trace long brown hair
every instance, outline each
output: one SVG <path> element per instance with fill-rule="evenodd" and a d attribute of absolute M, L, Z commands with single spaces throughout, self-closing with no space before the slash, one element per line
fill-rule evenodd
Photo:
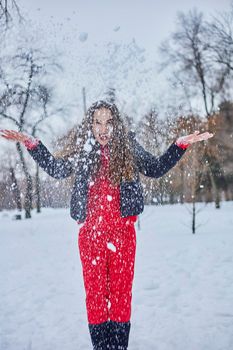
<path fill-rule="evenodd" d="M 75 157 L 80 160 L 85 159 L 91 160 L 92 168 L 92 173 L 94 177 L 97 174 L 100 167 L 99 146 L 95 140 L 92 132 L 93 118 L 95 111 L 104 108 L 110 110 L 113 120 L 113 133 L 111 139 L 108 144 L 109 145 L 110 159 L 108 176 L 113 185 L 119 185 L 121 180 L 126 181 L 133 181 L 135 174 L 135 166 L 132 151 L 131 149 L 127 131 L 118 109 L 115 104 L 109 103 L 105 101 L 99 101 L 92 104 L 88 110 L 81 124 L 78 128 L 72 129 L 69 133 L 62 151 L 59 152 L 55 155 L 67 159 Z"/>

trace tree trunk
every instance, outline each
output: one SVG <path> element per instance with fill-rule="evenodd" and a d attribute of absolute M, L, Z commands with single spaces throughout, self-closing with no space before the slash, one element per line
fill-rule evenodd
<path fill-rule="evenodd" d="M 192 233 L 195 234 L 196 230 L 196 210 L 195 206 L 196 202 L 195 201 L 195 196 L 193 199 L 192 214 Z"/>
<path fill-rule="evenodd" d="M 26 220 L 27 218 L 31 218 L 32 200 L 32 178 L 27 168 L 23 153 L 21 146 L 19 142 L 17 142 L 16 145 L 17 150 L 19 155 L 23 170 L 24 173 L 26 178 L 26 191 L 24 203 L 25 216 Z"/>
<path fill-rule="evenodd" d="M 215 207 L 216 209 L 220 209 L 220 191 L 218 187 L 216 187 L 216 194 L 215 203 Z"/>
<path fill-rule="evenodd" d="M 40 213 L 41 211 L 41 204 L 40 187 L 39 171 L 39 167 L 37 163 L 36 166 L 36 176 L 35 180 L 36 192 L 36 203 L 37 213 Z"/>
<path fill-rule="evenodd" d="M 12 183 L 12 190 L 15 200 L 16 205 L 18 212 L 18 213 L 15 217 L 15 219 L 20 220 L 21 220 L 22 203 L 21 202 L 20 192 L 17 181 L 15 174 L 14 168 L 12 167 L 11 166 L 10 171 Z"/>
<path fill-rule="evenodd" d="M 194 146 L 193 151 L 193 164 L 192 164 L 194 171 L 191 187 L 192 189 L 192 233 L 195 234 L 196 232 L 196 196 L 198 185 L 198 179 L 197 168 L 198 170 L 197 161 L 197 151 L 196 146 Z"/>
<path fill-rule="evenodd" d="M 184 204 L 184 180 L 185 182 L 184 175 L 184 166 L 182 162 L 180 166 L 181 178 L 181 182 L 180 197 L 180 203 L 183 204 Z"/>
<path fill-rule="evenodd" d="M 215 208 L 218 209 L 220 208 L 220 193 L 219 189 L 216 184 L 216 181 L 215 180 L 211 169 L 209 165 L 209 171 L 211 183 L 213 189 L 215 204 Z"/>
<path fill-rule="evenodd" d="M 169 197 L 169 204 L 174 204 L 174 193 L 172 192 L 170 192 Z"/>

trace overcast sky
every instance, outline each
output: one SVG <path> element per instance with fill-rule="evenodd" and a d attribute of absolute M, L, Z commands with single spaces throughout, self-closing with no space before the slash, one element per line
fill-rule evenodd
<path fill-rule="evenodd" d="M 36 31 L 39 36 L 43 37 L 42 44 L 50 48 L 56 47 L 57 50 L 62 52 L 62 63 L 64 67 L 63 75 L 59 76 L 56 85 L 59 91 L 61 101 L 65 103 L 74 102 L 78 104 L 74 114 L 82 116 L 82 97 L 81 90 L 82 86 L 87 86 L 87 105 L 100 98 L 108 85 L 113 81 L 118 91 L 119 97 L 127 112 L 140 116 L 150 107 L 152 102 L 164 98 L 166 89 L 165 78 L 157 72 L 156 65 L 159 60 L 158 49 L 160 43 L 175 29 L 177 11 L 187 12 L 195 7 L 204 13 L 206 17 L 214 15 L 218 12 L 230 10 L 231 0 L 164 0 L 160 1 L 152 0 L 64 0 L 18 0 L 21 9 L 32 22 L 30 30 Z M 117 44 L 116 62 L 107 62 L 109 58 L 107 50 L 109 42 Z M 123 55 L 127 56 L 131 52 L 130 60 L 125 65 Z M 112 71 L 112 75 L 107 72 L 109 66 Z M 116 77 L 119 77 L 120 81 L 116 82 Z M 134 55 L 140 58 L 139 62 Z M 75 120 L 71 118 L 71 123 Z"/>
<path fill-rule="evenodd" d="M 115 42 L 119 44 L 129 44 L 133 38 L 138 46 L 146 49 L 144 56 L 146 60 L 157 62 L 159 60 L 158 55 L 158 47 L 162 40 L 164 40 L 175 27 L 177 11 L 182 11 L 186 12 L 195 7 L 207 16 L 213 15 L 220 11 L 225 11 L 229 9 L 232 0 L 164 0 L 160 1 L 152 0 L 61 0 L 17 0 L 24 11 L 37 27 L 39 32 L 43 32 L 49 45 L 55 45 L 65 52 L 65 64 L 72 77 L 79 78 L 75 76 L 80 68 L 77 63 L 81 56 L 86 56 L 88 51 L 93 55 L 97 54 L 101 55 L 101 49 L 106 56 L 103 47 L 108 42 Z"/>
<path fill-rule="evenodd" d="M 213 14 L 217 11 L 221 11 L 229 9 L 231 0 L 163 0 L 161 1 L 151 0 L 63 0 L 58 1 L 54 0 L 19 0 L 25 10 L 34 19 L 43 26 L 48 24 L 48 19 L 54 23 L 61 23 L 64 34 L 70 36 L 75 35 L 79 32 L 88 32 L 88 40 L 92 43 L 98 43 L 98 41 L 120 39 L 127 41 L 134 37 L 139 44 L 149 49 L 155 48 L 159 43 L 174 27 L 176 15 L 178 11 L 187 11 L 195 7 L 206 14 Z M 120 27 L 118 31 L 114 31 L 118 27 Z"/>
<path fill-rule="evenodd" d="M 150 103 L 148 92 L 155 89 L 152 79 L 159 78 L 159 85 L 156 80 L 156 89 L 161 90 L 164 77 L 157 75 L 155 67 L 160 58 L 158 52 L 159 45 L 175 28 L 177 12 L 181 11 L 186 12 L 194 8 L 203 12 L 206 18 L 220 12 L 229 10 L 233 0 L 164 0 L 160 1 L 152 0 L 51 0 L 18 0 L 18 2 L 39 32 L 45 37 L 46 45 L 56 48 L 62 52 L 65 73 L 62 79 L 64 86 L 59 88 L 64 94 L 64 98 L 80 100 L 80 86 L 90 86 L 93 78 L 97 90 L 104 90 L 103 86 L 96 84 L 97 79 L 108 80 L 106 69 L 102 65 L 107 64 L 109 68 L 109 62 L 101 63 L 107 59 L 108 51 L 106 51 L 107 43 L 112 42 L 120 46 L 129 45 L 135 38 L 135 44 L 145 50 L 141 64 L 141 73 L 137 72 L 139 67 L 126 67 L 131 72 L 131 78 L 125 75 L 125 81 L 122 90 L 129 100 L 132 95 L 133 90 L 127 95 L 126 91 L 131 86 L 141 85 L 148 97 L 148 103 Z M 98 98 L 98 91 L 92 92 L 89 87 L 88 102 L 92 103 L 92 99 Z M 121 58 L 123 49 L 117 52 L 119 66 L 125 65 Z M 111 67 L 119 77 L 122 72 L 117 72 L 116 64 Z M 86 61 L 91 55 L 91 62 L 87 66 Z M 76 96 L 70 93 L 70 87 L 73 92 Z M 143 55 L 137 51 L 135 55 Z M 130 59 L 134 65 L 133 58 Z"/>

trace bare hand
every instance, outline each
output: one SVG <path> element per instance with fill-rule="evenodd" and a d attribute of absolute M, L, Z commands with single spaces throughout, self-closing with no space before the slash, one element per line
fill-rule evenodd
<path fill-rule="evenodd" d="M 0 129 L 0 136 L 1 136 L 6 139 L 10 140 L 24 143 L 24 142 L 29 140 L 32 139 L 28 136 L 20 132 L 14 131 L 15 130 Z"/>
<path fill-rule="evenodd" d="M 206 140 L 214 136 L 214 134 L 207 132 L 201 133 L 198 131 L 196 131 L 192 134 L 190 134 L 186 136 L 181 136 L 183 137 L 178 138 L 177 142 L 183 143 L 186 144 L 192 144 L 196 142 Z"/>

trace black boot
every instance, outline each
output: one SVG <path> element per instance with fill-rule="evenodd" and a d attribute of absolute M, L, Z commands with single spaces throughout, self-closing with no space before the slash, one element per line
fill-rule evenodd
<path fill-rule="evenodd" d="M 109 339 L 109 334 L 108 322 L 103 322 L 105 323 L 97 324 L 90 324 L 88 325 L 91 337 L 93 348 L 93 350 L 107 350 L 109 349 L 108 345 Z"/>
<path fill-rule="evenodd" d="M 110 321 L 108 327 L 109 327 L 110 347 L 111 350 L 126 350 L 128 349 L 128 345 L 130 328 L 131 325 L 130 322 L 120 322 Z"/>

